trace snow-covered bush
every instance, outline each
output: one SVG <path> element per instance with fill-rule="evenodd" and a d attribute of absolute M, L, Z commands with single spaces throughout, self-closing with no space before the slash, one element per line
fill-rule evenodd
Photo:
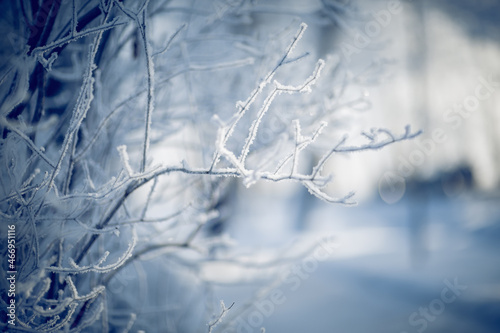
<path fill-rule="evenodd" d="M 18 1 L 4 2 L 0 97 L 1 101 L 0 128 L 3 136 L 0 144 L 2 244 L 6 238 L 7 225 L 16 225 L 16 319 L 9 331 L 160 331 L 213 330 L 208 321 L 215 312 L 203 300 L 205 284 L 197 275 L 200 262 L 217 259 L 222 248 L 225 256 L 230 256 L 231 243 L 226 234 L 208 231 L 206 224 L 217 219 L 221 204 L 236 178 L 248 187 L 259 181 L 292 181 L 302 183 L 312 195 L 332 203 L 352 204 L 352 192 L 335 199 L 324 190 L 332 178 L 322 167 L 336 153 L 376 149 L 415 136 L 408 128 L 398 136 L 380 128 L 359 134 L 366 142 L 353 144 L 345 134 L 348 128 L 335 111 L 367 104 L 364 95 L 351 88 L 356 78 L 349 74 L 342 61 L 314 33 L 332 34 L 340 25 L 340 17 L 353 15 L 355 8 L 342 1 L 325 1 L 297 9 L 279 2 L 235 1 L 142 1 L 92 0 Z M 301 162 L 305 149 L 317 156 L 313 167 L 305 172 Z M 2 314 L 7 305 L 8 296 L 2 291 Z M 311 34 L 303 21 L 314 23 Z M 7 258 L 7 248 L 2 246 L 2 258 Z M 323 60 L 316 56 L 330 54 Z"/>

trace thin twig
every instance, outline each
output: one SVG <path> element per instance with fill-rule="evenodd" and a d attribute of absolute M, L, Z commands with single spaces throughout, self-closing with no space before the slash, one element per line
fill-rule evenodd
<path fill-rule="evenodd" d="M 208 333 L 212 333 L 213 329 L 220 323 L 222 319 L 228 311 L 232 308 L 235 303 L 234 301 L 230 306 L 226 308 L 224 303 L 221 299 L 221 312 L 219 315 L 213 322 L 209 323 L 208 332 Z"/>

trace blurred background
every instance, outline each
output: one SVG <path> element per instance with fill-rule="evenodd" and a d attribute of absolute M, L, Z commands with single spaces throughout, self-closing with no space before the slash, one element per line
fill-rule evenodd
<path fill-rule="evenodd" d="M 336 156 L 328 166 L 335 176 L 330 192 L 339 195 L 355 190 L 358 206 L 352 207 L 326 204 L 310 196 L 299 186 L 287 184 L 259 184 L 249 189 L 238 188 L 235 213 L 236 223 L 230 225 L 228 232 L 244 246 L 282 248 L 294 238 L 333 235 L 339 244 L 332 255 L 304 279 L 295 291 L 281 284 L 287 302 L 275 306 L 270 316 L 253 304 L 238 328 L 242 333 L 263 326 L 270 332 L 498 332 L 500 325 L 500 194 L 499 190 L 500 136 L 500 3 L 494 0 L 470 1 L 430 1 L 356 1 L 361 15 L 355 18 L 344 17 L 352 28 L 340 29 L 313 21 L 307 22 L 312 35 L 322 36 L 316 49 L 319 56 L 333 52 L 345 60 L 372 105 L 368 110 L 351 113 L 352 130 L 381 126 L 397 133 L 408 124 L 424 133 L 412 141 L 394 144 L 380 151 Z M 246 293 L 226 286 L 219 287 L 216 294 L 230 304 Z M 448 283 L 461 285 L 463 290 L 450 304 L 443 301 Z M 304 2 L 275 4 L 292 10 L 304 10 Z M 355 34 L 357 30 L 364 34 L 364 39 Z M 364 79 L 363 73 L 376 73 Z M 315 10 L 311 1 L 307 10 Z"/>

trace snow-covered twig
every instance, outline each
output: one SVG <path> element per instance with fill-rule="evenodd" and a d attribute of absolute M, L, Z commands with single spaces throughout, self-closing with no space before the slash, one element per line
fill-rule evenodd
<path fill-rule="evenodd" d="M 212 322 L 208 324 L 208 333 L 212 333 L 213 329 L 220 323 L 228 311 L 234 306 L 235 302 L 234 302 L 228 307 L 227 308 L 222 300 L 221 301 L 221 312 Z"/>

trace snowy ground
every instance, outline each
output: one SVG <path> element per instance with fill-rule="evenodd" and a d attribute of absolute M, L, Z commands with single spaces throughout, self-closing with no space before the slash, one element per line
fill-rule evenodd
<path fill-rule="evenodd" d="M 401 201 L 389 206 L 379 199 L 351 208 L 328 205 L 313 201 L 302 232 L 310 236 L 334 235 L 339 244 L 331 256 L 310 269 L 310 274 L 300 275 L 300 283 L 285 282 L 269 290 L 282 292 L 279 303 L 267 308 L 264 302 L 260 310 L 254 306 L 240 317 L 238 332 L 258 331 L 260 326 L 266 327 L 266 332 L 408 332 L 498 332 L 500 324 L 500 211 L 498 195 L 464 194 L 452 198 L 429 191 L 426 197 L 406 195 Z M 294 205 L 289 202 L 261 210 L 272 198 L 272 194 L 251 197 L 254 202 L 252 211 L 243 212 L 239 225 L 230 231 L 241 244 L 267 246 L 285 244 L 300 232 L 287 227 L 286 216 L 294 216 Z M 220 288 L 219 295 L 227 304 L 232 302 L 241 303 L 248 294 L 236 288 Z M 269 301 L 272 297 L 268 295 L 262 299 Z"/>

